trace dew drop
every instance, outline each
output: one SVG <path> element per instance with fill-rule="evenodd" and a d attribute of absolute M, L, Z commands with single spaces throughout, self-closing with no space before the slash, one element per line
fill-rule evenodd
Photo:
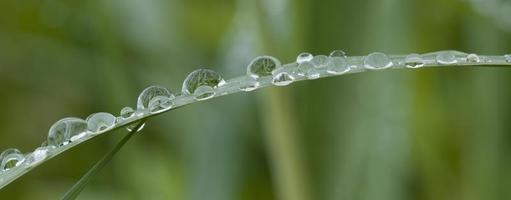
<path fill-rule="evenodd" d="M 273 75 L 272 84 L 276 85 L 277 86 L 284 86 L 288 85 L 294 81 L 294 77 L 293 77 L 286 72 L 280 72 Z"/>
<path fill-rule="evenodd" d="M 310 53 L 305 52 L 300 54 L 299 54 L 296 59 L 296 63 L 300 64 L 305 62 L 309 62 L 313 59 L 313 55 Z"/>
<path fill-rule="evenodd" d="M 257 78 L 267 76 L 272 76 L 271 72 L 275 69 L 281 67 L 281 64 L 279 60 L 273 57 L 269 56 L 261 56 L 254 58 L 250 63 L 247 68 L 247 74 L 255 78 Z"/>
<path fill-rule="evenodd" d="M 137 103 L 137 109 L 141 109 L 140 110 L 144 109 L 149 108 L 149 103 L 154 97 L 161 96 L 167 97 L 172 100 L 175 96 L 167 89 L 163 87 L 159 86 L 150 86 L 142 91 L 138 98 Z"/>
<path fill-rule="evenodd" d="M 436 57 L 437 62 L 440 64 L 444 64 L 444 65 L 457 63 L 456 56 L 454 52 L 450 51 L 442 51 L 444 52 L 439 52 L 437 56 Z"/>
<path fill-rule="evenodd" d="M 419 54 L 410 54 L 406 56 L 405 61 L 405 66 L 408 68 L 418 68 L 423 67 L 425 63 L 424 61 Z"/>
<path fill-rule="evenodd" d="M 123 107 L 125 108 L 121 109 L 120 114 L 121 119 L 125 120 L 130 118 L 134 116 L 135 114 L 135 110 L 133 108 L 129 107 Z"/>
<path fill-rule="evenodd" d="M 321 68 L 326 66 L 328 61 L 328 57 L 324 55 L 317 55 L 316 57 L 315 55 L 311 62 L 315 68 Z"/>
<path fill-rule="evenodd" d="M 48 147 L 39 147 L 33 152 L 29 154 L 25 157 L 25 163 L 28 165 L 32 165 L 38 163 L 42 161 L 47 157 L 49 153 L 52 148 Z"/>
<path fill-rule="evenodd" d="M 163 96 L 157 96 L 153 98 L 152 98 L 148 106 L 149 110 L 154 113 L 154 112 L 158 112 L 172 107 L 174 102 L 169 97 Z"/>
<path fill-rule="evenodd" d="M 224 79 L 216 72 L 212 70 L 206 69 L 199 69 L 190 73 L 187 77 L 183 83 L 182 90 L 183 93 L 189 95 L 193 94 L 197 99 L 197 95 L 201 96 L 205 94 L 204 98 L 212 98 L 207 95 L 214 95 L 214 89 L 225 84 Z M 199 92 L 197 90 L 200 88 Z M 205 86 L 201 88 L 201 86 Z"/>
<path fill-rule="evenodd" d="M 391 67 L 393 63 L 392 62 L 389 57 L 385 54 L 380 52 L 376 52 L 370 54 L 364 58 L 364 66 L 369 69 L 375 69 L 373 70 L 381 69 L 385 69 Z"/>
<path fill-rule="evenodd" d="M 244 81 L 240 87 L 240 90 L 243 91 L 248 92 L 252 91 L 256 89 L 260 86 L 260 83 L 258 81 L 251 77 L 248 78 L 248 79 Z"/>
<path fill-rule="evenodd" d="M 194 97 L 195 99 L 200 101 L 205 100 L 212 98 L 216 94 L 214 88 L 211 87 L 206 85 L 202 85 L 197 88 L 196 89 L 194 93 Z"/>
<path fill-rule="evenodd" d="M 70 138 L 74 136 L 82 133 L 87 131 L 87 122 L 82 119 L 73 117 L 69 117 L 60 120 L 53 124 L 50 129 L 48 134 L 47 143 L 48 145 L 59 146 L 66 144 Z"/>
<path fill-rule="evenodd" d="M 480 62 L 480 57 L 476 54 L 471 53 L 473 54 L 468 54 L 466 58 L 466 61 L 469 62 Z"/>
<path fill-rule="evenodd" d="M 319 78 L 320 75 L 318 71 L 315 70 L 315 68 L 311 62 L 303 62 L 302 64 L 301 62 L 295 70 L 295 73 L 301 76 L 305 76 L 309 79 L 315 79 Z"/>
<path fill-rule="evenodd" d="M 508 55 L 504 55 L 506 62 L 511 63 L 511 54 L 506 54 Z"/>
<path fill-rule="evenodd" d="M 96 113 L 92 114 L 86 119 L 87 123 L 87 126 L 88 130 L 94 133 L 102 131 L 110 128 L 114 126 L 116 121 L 116 118 L 112 114 L 104 112 L 99 112 L 101 113 Z"/>
<path fill-rule="evenodd" d="M 133 131 L 134 127 L 135 129 L 137 125 L 137 123 L 133 123 L 135 124 L 128 125 L 126 128 L 126 130 L 130 132 Z M 140 132 L 145 127 L 146 123 L 142 124 L 136 131 L 136 132 Z"/>
<path fill-rule="evenodd" d="M 334 50 L 336 51 L 331 52 L 328 60 L 327 67 L 327 71 L 328 73 L 338 75 L 346 73 L 351 70 L 351 69 L 348 64 L 346 59 L 346 55 L 344 51 L 338 50 Z"/>
<path fill-rule="evenodd" d="M 1 161 L 0 165 L 0 169 L 1 171 L 5 171 L 13 168 L 20 165 L 24 160 L 25 159 L 24 155 L 17 149 L 11 148 L 4 151 L 0 154 L 0 161 Z"/>

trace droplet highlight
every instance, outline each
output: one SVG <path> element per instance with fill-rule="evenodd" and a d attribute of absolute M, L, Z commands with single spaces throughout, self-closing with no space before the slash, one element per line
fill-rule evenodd
<path fill-rule="evenodd" d="M 351 70 L 346 59 L 347 57 L 344 51 L 338 50 L 336 50 L 330 53 L 327 65 L 327 72 L 331 74 L 338 75 L 346 73 L 350 71 Z"/>
<path fill-rule="evenodd" d="M 1 160 L 0 167 L 0 171 L 5 171 L 13 168 L 20 165 L 24 160 L 25 159 L 24 155 L 17 149 L 11 148 L 4 151 L 0 154 L 0 162 Z"/>
<path fill-rule="evenodd" d="M 116 121 L 116 117 L 109 113 L 103 112 L 99 112 L 101 113 L 95 113 L 91 115 L 86 119 L 87 123 L 87 129 L 93 133 L 101 132 L 114 126 Z"/>
<path fill-rule="evenodd" d="M 242 85 L 240 86 L 240 90 L 243 91 L 248 92 L 252 91 L 256 89 L 260 86 L 260 83 L 252 77 L 248 77 L 247 79 L 243 81 Z"/>
<path fill-rule="evenodd" d="M 135 124 L 128 125 L 126 128 L 126 130 L 130 132 L 133 131 L 134 127 L 135 129 L 137 125 L 137 123 L 133 123 Z M 146 123 L 142 124 L 136 131 L 137 132 L 139 132 L 144 129 L 144 128 L 146 124 Z"/>
<path fill-rule="evenodd" d="M 138 98 L 137 103 L 137 109 L 141 109 L 140 110 L 149 108 L 149 102 L 154 98 L 158 96 L 161 96 L 166 97 L 172 100 L 175 96 L 167 89 L 163 87 L 159 86 L 150 86 L 142 91 Z"/>
<path fill-rule="evenodd" d="M 70 139 L 72 137 L 80 134 L 87 131 L 87 122 L 82 119 L 73 117 L 69 117 L 60 120 L 53 124 L 50 129 L 48 134 L 47 143 L 48 145 L 59 146 L 66 144 Z"/>
<path fill-rule="evenodd" d="M 473 54 L 468 54 L 466 57 L 466 61 L 469 62 L 476 62 L 474 63 L 480 62 L 480 57 L 476 54 L 471 53 Z"/>
<path fill-rule="evenodd" d="M 273 75 L 272 84 L 278 86 L 285 86 L 290 84 L 294 81 L 294 77 L 289 74 L 286 72 L 280 72 Z"/>
<path fill-rule="evenodd" d="M 375 70 L 381 69 L 385 69 L 391 67 L 393 63 L 392 62 L 389 57 L 385 54 L 380 52 L 376 52 L 370 54 L 364 58 L 364 67 Z"/>
<path fill-rule="evenodd" d="M 425 62 L 422 57 L 418 54 L 410 54 L 405 57 L 404 63 L 407 68 L 419 68 L 424 66 L 425 64 Z"/>
<path fill-rule="evenodd" d="M 250 63 L 247 68 L 247 74 L 255 78 L 257 78 L 267 76 L 271 76 L 272 74 L 271 72 L 277 68 L 281 67 L 281 62 L 277 59 L 273 57 L 269 56 L 260 56 L 255 58 L 250 62 Z"/>
<path fill-rule="evenodd" d="M 305 52 L 300 54 L 299 54 L 296 59 L 296 63 L 300 64 L 305 62 L 309 62 L 313 59 L 313 55 L 310 53 Z"/>

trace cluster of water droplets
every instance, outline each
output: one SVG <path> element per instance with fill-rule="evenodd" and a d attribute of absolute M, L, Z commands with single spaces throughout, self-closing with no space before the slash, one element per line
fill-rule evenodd
<path fill-rule="evenodd" d="M 199 69 L 192 72 L 184 79 L 180 93 L 174 93 L 170 90 L 161 86 L 151 86 L 143 90 L 138 97 L 136 107 L 125 107 L 120 110 L 118 116 L 105 112 L 94 113 L 85 119 L 74 117 L 67 117 L 57 121 L 50 127 L 46 141 L 40 147 L 29 153 L 25 154 L 16 149 L 8 149 L 0 154 L 0 175 L 8 173 L 22 166 L 29 168 L 81 142 L 118 127 L 125 126 L 127 130 L 132 131 L 136 126 L 136 121 L 149 116 L 161 113 L 186 104 L 240 91 L 250 91 L 270 85 L 285 86 L 297 81 L 360 72 L 368 70 L 378 70 L 392 68 L 415 68 L 451 65 L 511 65 L 511 55 L 497 56 L 483 56 L 475 54 L 469 54 L 457 51 L 442 51 L 423 54 L 389 55 L 379 52 L 371 53 L 365 56 L 348 56 L 343 50 L 336 50 L 326 55 L 314 55 L 310 53 L 302 53 L 297 56 L 295 62 L 283 65 L 278 59 L 271 56 L 260 56 L 253 59 L 247 66 L 246 75 L 226 81 L 219 73 L 209 69 Z M 0 176 L 0 189 L 6 181 Z M 136 132 L 143 129 L 146 124 L 141 124 Z"/>

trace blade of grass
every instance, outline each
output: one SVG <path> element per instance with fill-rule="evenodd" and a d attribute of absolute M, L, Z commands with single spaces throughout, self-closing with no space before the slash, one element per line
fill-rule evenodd
<path fill-rule="evenodd" d="M 80 193 L 85 187 L 95 176 L 113 157 L 126 143 L 137 131 L 145 122 L 145 120 L 141 120 L 135 127 L 109 152 L 101 159 L 76 183 L 66 193 L 62 198 L 62 200 L 74 200 Z"/>

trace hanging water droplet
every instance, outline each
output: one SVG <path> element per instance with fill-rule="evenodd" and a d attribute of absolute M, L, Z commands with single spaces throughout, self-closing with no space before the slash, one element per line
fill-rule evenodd
<path fill-rule="evenodd" d="M 313 59 L 313 55 L 309 53 L 305 52 L 303 53 L 302 53 L 297 56 L 296 63 L 300 64 L 305 62 L 309 62 Z"/>
<path fill-rule="evenodd" d="M 3 171 L 8 170 L 20 165 L 24 160 L 25 158 L 23 154 L 18 150 L 13 148 L 9 148 L 11 149 L 7 149 L 0 154 L 0 162 L 1 160 L 0 167 L 0 171 Z"/>
<path fill-rule="evenodd" d="M 167 89 L 163 87 L 159 86 L 151 86 L 142 91 L 138 98 L 137 103 L 137 109 L 145 109 L 149 107 L 149 103 L 154 97 L 161 96 L 167 97 L 172 100 L 175 96 Z"/>
<path fill-rule="evenodd" d="M 288 85 L 294 81 L 294 77 L 293 77 L 286 72 L 280 72 L 273 75 L 272 84 L 276 85 L 277 86 L 284 86 Z"/>
<path fill-rule="evenodd" d="M 149 110 L 154 113 L 155 112 L 161 111 L 165 109 L 171 108 L 173 105 L 173 101 L 169 98 L 165 96 L 157 96 L 153 98 L 152 98 L 148 106 Z"/>
<path fill-rule="evenodd" d="M 258 81 L 251 77 L 248 77 L 247 79 L 243 81 L 242 85 L 240 86 L 240 90 L 243 91 L 247 92 L 252 91 L 258 88 L 260 84 Z"/>
<path fill-rule="evenodd" d="M 93 133 L 99 132 L 110 128 L 114 126 L 116 121 L 116 118 L 112 114 L 104 112 L 103 112 L 92 114 L 86 119 L 87 123 L 87 129 Z"/>
<path fill-rule="evenodd" d="M 136 128 L 136 127 L 138 123 L 133 123 L 135 124 L 128 125 L 126 128 L 126 130 L 130 132 L 135 128 Z M 139 132 L 145 127 L 146 123 L 142 124 L 136 131 L 137 132 Z"/>
<path fill-rule="evenodd" d="M 123 107 L 125 108 L 121 109 L 120 113 L 120 117 L 125 120 L 134 116 L 135 112 L 135 110 L 133 108 L 129 107 Z"/>
<path fill-rule="evenodd" d="M 346 60 L 346 54 L 343 52 L 345 51 L 338 50 L 331 52 L 331 53 L 328 60 L 327 67 L 327 71 L 328 73 L 338 75 L 346 73 L 351 70 Z"/>
<path fill-rule="evenodd" d="M 468 54 L 466 58 L 466 61 L 469 62 L 480 62 L 480 57 L 476 54 L 471 53 L 473 54 Z"/>
<path fill-rule="evenodd" d="M 210 91 L 220 86 L 224 85 L 225 83 L 224 79 L 216 72 L 212 70 L 206 69 L 199 69 L 190 73 L 187 77 L 183 83 L 182 90 L 183 93 L 189 95 L 194 94 L 197 98 L 197 94 L 198 96 L 207 95 L 204 97 L 208 97 L 208 95 L 214 95 L 214 91 L 212 92 Z M 195 91 L 202 86 L 206 86 L 201 88 L 199 92 Z M 206 92 L 206 94 L 203 93 Z"/>
<path fill-rule="evenodd" d="M 48 145 L 58 146 L 63 145 L 72 137 L 79 134 L 87 131 L 87 123 L 85 120 L 77 118 L 72 117 L 68 117 L 60 120 L 53 124 L 49 131 L 47 141 L 48 141 Z"/>
<path fill-rule="evenodd" d="M 506 62 L 511 63 L 511 54 L 508 54 L 504 56 L 506 61 Z"/>
<path fill-rule="evenodd" d="M 31 165 L 36 164 L 42 161 L 47 157 L 49 153 L 52 148 L 48 147 L 39 147 L 33 152 L 29 154 L 25 157 L 25 162 L 27 165 Z"/>
<path fill-rule="evenodd" d="M 436 57 L 437 62 L 440 64 L 452 64 L 457 63 L 456 56 L 456 54 L 454 52 L 450 51 L 442 51 L 444 52 L 439 52 Z"/>
<path fill-rule="evenodd" d="M 329 57 L 341 57 L 346 58 L 347 56 L 347 55 L 344 51 L 340 50 L 336 50 L 332 51 L 329 55 Z"/>
<path fill-rule="evenodd" d="M 364 67 L 371 69 L 377 70 L 378 69 L 385 69 L 391 67 L 393 63 L 392 62 L 389 57 L 385 54 L 380 52 L 376 52 L 370 54 L 364 58 Z"/>
<path fill-rule="evenodd" d="M 409 54 L 405 59 L 405 66 L 408 68 L 419 68 L 423 66 L 424 66 L 425 62 L 424 61 L 419 54 Z"/>
<path fill-rule="evenodd" d="M 195 89 L 194 96 L 194 98 L 197 100 L 206 100 L 212 98 L 216 94 L 214 88 L 211 87 L 206 85 L 202 85 Z"/>
<path fill-rule="evenodd" d="M 250 63 L 247 68 L 247 74 L 255 78 L 256 78 L 273 75 L 270 73 L 275 69 L 281 67 L 281 64 L 279 60 L 273 57 L 269 56 L 260 56 L 255 58 L 250 62 Z"/>
<path fill-rule="evenodd" d="M 324 55 L 317 55 L 316 57 L 315 55 L 311 62 L 314 67 L 317 68 L 321 68 L 326 66 L 328 61 L 328 57 Z"/>

